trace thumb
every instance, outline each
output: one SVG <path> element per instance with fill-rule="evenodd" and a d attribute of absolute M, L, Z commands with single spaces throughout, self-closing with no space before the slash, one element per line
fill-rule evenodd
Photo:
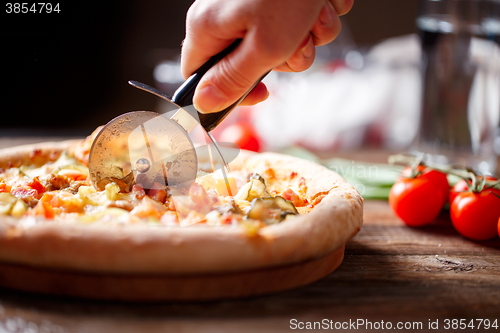
<path fill-rule="evenodd" d="M 263 75 L 282 61 L 275 56 L 269 57 L 257 56 L 257 47 L 251 42 L 251 38 L 247 37 L 242 42 L 234 51 L 222 59 L 205 74 L 198 85 L 194 95 L 193 101 L 196 109 L 204 113 L 211 113 L 219 111 L 229 106 L 238 100 L 241 96 L 245 95 L 260 78 Z"/>

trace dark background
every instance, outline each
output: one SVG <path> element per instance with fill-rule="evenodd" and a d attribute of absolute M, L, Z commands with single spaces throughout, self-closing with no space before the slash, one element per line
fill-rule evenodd
<path fill-rule="evenodd" d="M 7 14 L 2 7 L 0 19 L 1 57 L 1 76 L 2 81 L 0 135 L 55 133 L 63 135 L 85 135 L 99 125 L 124 112 L 135 110 L 154 110 L 158 98 L 128 86 L 127 81 L 132 79 L 154 85 L 152 72 L 156 64 L 173 52 L 180 52 L 180 45 L 184 35 L 184 24 L 185 14 L 192 1 L 186 0 L 144 1 L 134 0 L 60 3 L 61 13 L 41 14 Z M 352 11 L 341 19 L 348 28 L 357 47 L 368 47 L 385 38 L 416 32 L 414 24 L 418 0 L 356 0 Z"/>

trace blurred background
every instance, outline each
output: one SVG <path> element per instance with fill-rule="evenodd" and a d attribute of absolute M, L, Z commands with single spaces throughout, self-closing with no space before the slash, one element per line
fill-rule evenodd
<path fill-rule="evenodd" d="M 59 13 L 41 14 L 2 14 L 0 36 L 2 43 L 1 76 L 4 81 L 2 92 L 2 119 L 0 123 L 0 136 L 39 135 L 83 136 L 118 115 L 133 110 L 161 111 L 162 105 L 158 98 L 128 86 L 127 80 L 137 80 L 157 87 L 171 94 L 182 80 L 178 66 L 178 58 L 183 37 L 185 14 L 192 1 L 184 0 L 144 1 L 125 0 L 61 4 Z M 341 34 L 334 43 L 318 49 L 316 65 L 304 73 L 271 74 L 266 80 L 272 95 L 269 100 L 255 107 L 242 107 L 223 123 L 224 127 L 239 122 L 251 123 L 262 149 L 280 149 L 287 146 L 296 145 L 319 151 L 350 149 L 368 146 L 402 148 L 411 143 L 417 130 L 420 84 L 418 80 L 420 52 L 415 23 L 418 0 L 386 0 L 370 1 L 356 0 L 351 12 L 342 18 L 343 28 Z M 214 133 L 220 136 L 221 128 Z"/>

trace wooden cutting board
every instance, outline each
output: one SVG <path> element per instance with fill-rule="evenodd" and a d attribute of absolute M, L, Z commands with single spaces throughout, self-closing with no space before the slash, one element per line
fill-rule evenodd
<path fill-rule="evenodd" d="M 45 294 L 69 296 L 92 299 L 107 300 L 136 301 L 201 301 L 238 298 L 268 294 L 291 289 L 319 280 L 337 269 L 343 260 L 345 246 L 342 247 L 324 256 L 295 264 L 255 270 L 211 274 L 171 275 L 146 275 L 118 274 L 108 275 L 70 271 L 49 270 L 33 267 L 2 263 L 0 265 L 0 286 L 25 291 Z"/>

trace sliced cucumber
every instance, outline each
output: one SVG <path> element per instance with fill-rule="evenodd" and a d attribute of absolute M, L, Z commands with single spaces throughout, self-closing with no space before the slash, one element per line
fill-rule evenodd
<path fill-rule="evenodd" d="M 254 173 L 251 177 L 249 182 L 241 187 L 237 194 L 234 197 L 235 200 L 242 200 L 251 201 L 256 198 L 269 197 L 272 195 L 267 191 L 265 181 L 263 177 L 256 173 Z"/>
<path fill-rule="evenodd" d="M 270 197 L 271 196 L 269 192 L 267 191 L 265 183 L 263 179 L 262 180 L 258 179 L 251 179 L 251 186 L 248 194 L 248 198 L 247 201 L 251 201 L 256 198 Z"/>
<path fill-rule="evenodd" d="M 292 202 L 287 200 L 280 196 L 273 197 L 255 198 L 252 202 L 249 211 L 246 216 L 247 218 L 259 220 L 266 224 L 274 224 L 280 222 L 285 219 L 287 215 L 295 215 L 299 213 Z"/>
<path fill-rule="evenodd" d="M 14 206 L 18 200 L 17 198 L 9 193 L 3 192 L 4 193 L 0 193 L 0 214 L 3 215 L 7 215 L 11 214 L 11 212 Z"/>

